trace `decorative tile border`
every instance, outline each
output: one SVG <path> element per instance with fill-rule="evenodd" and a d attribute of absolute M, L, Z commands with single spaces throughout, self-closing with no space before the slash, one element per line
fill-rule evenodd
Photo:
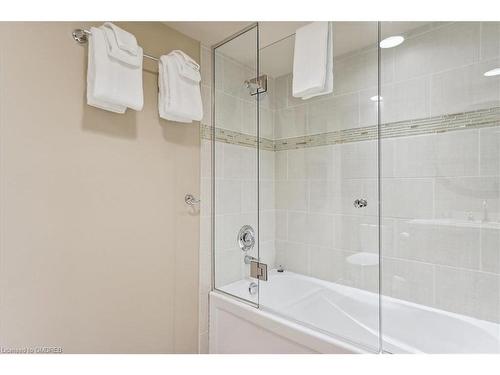
<path fill-rule="evenodd" d="M 255 136 L 242 133 L 220 128 L 215 128 L 216 135 L 215 133 L 216 140 L 220 142 L 244 146 L 257 148 L 257 137 Z M 266 138 L 260 138 L 260 149 L 271 151 L 274 151 L 274 141 Z M 212 126 L 202 124 L 201 129 L 201 138 L 211 140 L 212 138 Z"/>
<path fill-rule="evenodd" d="M 487 127 L 500 126 L 500 107 L 439 116 L 381 124 L 381 139 L 428 134 L 435 134 L 453 131 L 464 130 Z M 354 142 L 378 139 L 378 128 L 375 124 L 371 126 L 348 129 L 318 134 L 275 140 L 261 139 L 260 147 L 265 150 L 276 151 Z M 248 147 L 256 147 L 258 139 L 254 136 L 218 128 L 216 128 L 216 141 L 240 145 Z M 211 139 L 211 126 L 202 125 L 202 138 Z"/>

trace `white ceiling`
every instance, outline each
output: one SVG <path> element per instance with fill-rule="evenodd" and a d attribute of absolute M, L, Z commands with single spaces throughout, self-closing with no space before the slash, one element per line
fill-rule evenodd
<path fill-rule="evenodd" d="M 309 22 L 279 22 L 269 21 L 259 23 L 260 67 L 261 72 L 277 77 L 291 72 L 293 63 L 294 31 Z M 377 40 L 377 22 L 360 22 L 351 21 L 347 22 L 334 22 L 334 55 L 337 56 L 376 44 Z M 231 35 L 241 30 L 252 22 L 165 22 L 171 27 L 199 41 L 203 44 L 209 46 L 216 44 Z M 256 44 L 256 31 L 251 31 L 219 48 L 223 54 L 251 67 L 255 66 L 256 60 L 255 48 Z M 408 31 L 424 25 L 428 22 L 383 22 L 382 27 L 382 38 L 392 35 L 403 34 Z"/>
<path fill-rule="evenodd" d="M 251 23 L 250 21 L 246 22 L 223 22 L 214 21 L 210 22 L 165 22 L 165 24 L 190 37 L 201 42 L 201 44 L 209 47 L 223 40 L 227 37 L 241 30 Z"/>

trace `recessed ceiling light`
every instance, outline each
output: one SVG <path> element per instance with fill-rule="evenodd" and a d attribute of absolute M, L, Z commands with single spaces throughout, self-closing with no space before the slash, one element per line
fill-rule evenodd
<path fill-rule="evenodd" d="M 376 102 L 380 100 L 381 102 L 383 99 L 384 98 L 380 96 L 380 97 L 376 95 L 377 96 L 372 96 L 370 99 L 371 101 Z"/>
<path fill-rule="evenodd" d="M 399 45 L 404 42 L 404 37 L 402 36 L 391 36 L 384 39 L 380 42 L 380 48 L 391 48 Z"/>
<path fill-rule="evenodd" d="M 493 76 L 500 75 L 500 68 L 496 68 L 491 70 L 490 70 L 484 73 L 484 76 Z"/>

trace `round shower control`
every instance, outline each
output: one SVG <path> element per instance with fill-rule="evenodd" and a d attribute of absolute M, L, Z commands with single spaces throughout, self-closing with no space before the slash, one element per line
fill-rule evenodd
<path fill-rule="evenodd" d="M 238 244 L 241 250 L 245 252 L 249 251 L 250 250 L 254 247 L 255 243 L 255 233 L 253 229 L 250 225 L 244 225 L 240 230 L 238 234 Z"/>

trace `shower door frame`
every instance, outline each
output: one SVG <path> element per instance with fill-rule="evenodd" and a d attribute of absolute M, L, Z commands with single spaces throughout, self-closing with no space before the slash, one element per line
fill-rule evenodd
<path fill-rule="evenodd" d="M 259 60 L 260 56 L 259 43 L 259 22 L 252 22 L 247 26 L 217 43 L 211 46 L 212 79 L 211 86 L 211 188 L 211 284 L 211 290 L 223 294 L 254 307 L 259 308 L 259 300 L 260 288 L 257 289 L 257 303 L 227 292 L 221 289 L 216 287 L 216 238 L 215 234 L 216 222 L 216 180 L 215 176 L 216 162 L 216 113 L 215 109 L 216 105 L 216 49 L 252 30 L 256 28 L 256 47 L 257 65 L 256 63 L 257 72 L 256 76 L 259 77 Z M 259 182 L 260 154 L 260 136 L 259 132 L 260 122 L 260 107 L 258 99 L 256 109 L 257 110 L 256 119 L 256 131 L 257 173 L 256 181 L 257 187 L 257 227 L 255 233 L 255 244 L 257 247 L 257 256 L 259 262 L 260 260 L 260 239 L 259 232 L 260 226 L 259 215 L 260 217 L 259 208 L 260 186 Z M 258 285 L 261 280 L 257 280 Z M 257 97 L 261 94 L 257 93 Z"/>

